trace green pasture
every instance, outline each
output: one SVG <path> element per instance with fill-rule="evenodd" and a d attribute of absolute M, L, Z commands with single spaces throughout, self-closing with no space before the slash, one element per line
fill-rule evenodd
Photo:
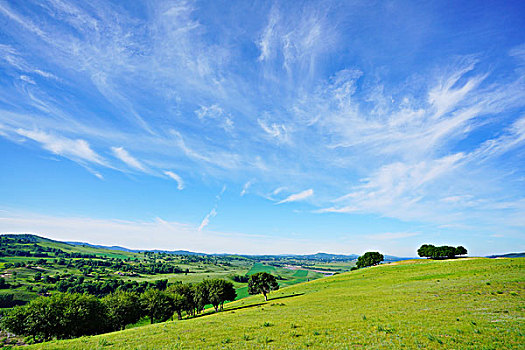
<path fill-rule="evenodd" d="M 275 272 L 276 268 L 276 267 L 268 265 L 261 263 L 254 263 L 252 267 L 247 273 L 247 275 L 250 275 L 261 272 L 265 272 L 273 274 Z"/>
<path fill-rule="evenodd" d="M 525 343 L 525 259 L 489 259 L 480 258 L 437 261 L 419 260 L 382 265 L 341 274 L 283 288 L 270 294 L 269 302 L 264 302 L 263 296 L 253 296 L 229 303 L 221 313 L 212 313 L 196 318 L 145 326 L 118 332 L 64 341 L 57 341 L 31 346 L 27 349 L 261 349 L 358 349 L 520 349 Z"/>

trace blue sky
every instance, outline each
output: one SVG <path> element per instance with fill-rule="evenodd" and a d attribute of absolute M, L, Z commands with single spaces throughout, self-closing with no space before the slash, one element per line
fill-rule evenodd
<path fill-rule="evenodd" d="M 73 2 L 50 0 L 0 3 L 0 232 L 32 232 L 51 238 L 141 248 L 184 249 L 207 252 L 266 253 L 360 253 L 373 249 L 388 254 L 412 256 L 422 243 L 465 245 L 472 255 L 525 251 L 525 7 L 521 1 L 422 1 L 306 1 L 222 1 Z"/>

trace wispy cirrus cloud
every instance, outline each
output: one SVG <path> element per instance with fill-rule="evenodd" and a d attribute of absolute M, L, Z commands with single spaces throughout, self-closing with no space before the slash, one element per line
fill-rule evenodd
<path fill-rule="evenodd" d="M 276 203 L 277 204 L 281 204 L 285 203 L 292 202 L 302 201 L 312 196 L 313 196 L 314 192 L 313 189 L 308 189 L 301 192 L 294 194 L 289 195 L 289 196 L 282 200 Z"/>
<path fill-rule="evenodd" d="M 176 181 L 178 190 L 183 190 L 184 188 L 184 182 L 182 178 L 177 174 L 171 171 L 164 171 L 164 174 L 170 178 Z"/>
<path fill-rule="evenodd" d="M 245 195 L 246 194 L 248 190 L 255 181 L 256 180 L 252 180 L 254 179 L 247 181 L 243 186 L 242 191 L 241 189 L 240 195 L 241 197 Z"/>
<path fill-rule="evenodd" d="M 215 217 L 217 215 L 217 211 L 216 208 L 212 208 L 212 209 L 204 218 L 198 228 L 198 230 L 199 232 L 203 230 L 209 223 L 211 218 Z"/>
<path fill-rule="evenodd" d="M 222 128 L 226 131 L 231 132 L 234 128 L 234 123 L 231 115 L 225 112 L 221 107 L 216 104 L 208 106 L 202 106 L 194 112 L 201 121 L 208 119 L 211 119 L 216 121 L 220 126 Z"/>
<path fill-rule="evenodd" d="M 227 182 L 235 188 L 246 187 L 246 179 L 256 178 L 259 194 L 271 194 L 275 188 L 288 188 L 289 193 L 315 187 L 315 201 L 308 201 L 319 212 L 367 214 L 414 222 L 466 225 L 478 220 L 522 224 L 523 168 L 525 85 L 523 44 L 510 40 L 497 50 L 487 50 L 484 35 L 505 28 L 476 21 L 483 33 L 440 37 L 432 22 L 441 13 L 406 15 L 397 6 L 330 3 L 259 4 L 210 13 L 200 3 L 161 1 L 136 11 L 102 1 L 88 4 L 51 1 L 34 6 L 0 3 L 1 29 L 5 39 L 0 45 L 0 136 L 30 148 L 34 141 L 46 151 L 75 161 L 97 176 L 105 168 L 126 172 L 133 168 L 145 175 L 175 180 L 179 189 L 184 186 L 182 179 L 197 186 Z M 278 203 L 297 202 L 313 196 L 313 189 L 293 194 L 282 200 L 282 189 L 267 196 Z M 421 46 L 421 42 L 440 42 L 448 50 Z M 465 43 L 448 44 L 468 36 L 471 54 L 465 54 Z M 239 32 L 242 20 L 252 23 Z M 379 26 L 374 19 L 379 17 L 385 19 Z M 363 36 L 378 44 L 370 46 Z M 390 18 L 404 18 L 394 24 Z"/>
<path fill-rule="evenodd" d="M 88 142 L 82 139 L 70 139 L 66 137 L 37 130 L 16 129 L 16 133 L 28 139 L 38 142 L 45 149 L 55 154 L 76 160 L 93 163 L 101 165 L 107 165 L 105 159 L 95 152 L 90 146 Z"/>
<path fill-rule="evenodd" d="M 135 170 L 145 171 L 145 168 L 143 164 L 129 153 L 124 147 L 111 147 L 111 149 L 114 155 L 123 162 L 132 168 L 137 169 Z"/>

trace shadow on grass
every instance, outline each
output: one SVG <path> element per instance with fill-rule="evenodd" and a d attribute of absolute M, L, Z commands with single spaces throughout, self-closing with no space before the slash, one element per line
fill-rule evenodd
<path fill-rule="evenodd" d="M 269 297 L 268 301 L 283 299 L 288 298 L 304 295 L 306 293 L 298 293 L 294 294 L 286 295 L 272 298 L 270 299 Z"/>
<path fill-rule="evenodd" d="M 262 306 L 264 305 L 268 305 L 271 301 L 283 299 L 294 297 L 303 295 L 306 293 L 295 293 L 297 294 L 293 294 L 281 296 L 270 298 L 268 298 L 268 302 L 264 302 L 239 306 L 232 308 L 227 309 L 224 311 L 232 311 L 249 308 L 254 307 Z"/>
<path fill-rule="evenodd" d="M 269 297 L 267 302 L 263 302 L 245 305 L 235 307 L 231 308 L 226 308 L 221 312 L 226 312 L 239 310 L 266 305 L 272 305 L 268 303 L 275 300 L 277 300 L 284 299 L 303 295 L 306 293 L 298 293 L 294 294 L 286 295 L 270 298 Z M 202 317 L 219 313 L 222 311 L 217 312 L 209 311 L 208 312 L 209 308 L 208 310 L 202 313 L 196 315 L 192 317 L 187 317 L 184 319 L 193 319 Z"/>

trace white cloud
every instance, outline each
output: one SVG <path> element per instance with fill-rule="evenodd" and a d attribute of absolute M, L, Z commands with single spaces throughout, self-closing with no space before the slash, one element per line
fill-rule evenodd
<path fill-rule="evenodd" d="M 205 216 L 200 225 L 198 228 L 198 230 L 199 232 L 203 230 L 209 223 L 211 218 L 215 217 L 217 214 L 216 208 L 212 208 L 212 210 Z"/>
<path fill-rule="evenodd" d="M 525 143 L 525 117 L 521 117 L 514 122 L 510 127 L 505 130 L 503 134 L 496 138 L 487 140 L 481 144 L 478 148 L 469 155 L 473 160 L 484 161 L 501 155 Z"/>
<path fill-rule="evenodd" d="M 178 190 L 183 190 L 184 188 L 184 183 L 182 178 L 177 174 L 171 171 L 164 171 L 165 176 L 166 175 L 177 182 L 177 186 Z"/>
<path fill-rule="evenodd" d="M 28 83 L 35 85 L 36 83 L 32 78 L 26 75 L 22 75 L 21 74 L 20 79 Z"/>
<path fill-rule="evenodd" d="M 311 197 L 314 193 L 313 189 L 309 189 L 299 193 L 293 194 L 282 200 L 276 203 L 276 204 L 280 204 L 289 202 L 293 202 L 305 200 L 306 198 Z"/>
<path fill-rule="evenodd" d="M 257 43 L 260 50 L 260 54 L 258 58 L 259 61 L 264 61 L 271 57 L 272 52 L 271 52 L 274 39 L 274 33 L 276 25 L 279 19 L 279 14 L 276 7 L 273 7 L 269 15 L 268 23 L 264 30 L 264 31 L 260 39 Z"/>
<path fill-rule="evenodd" d="M 276 139 L 280 142 L 285 142 L 289 141 L 288 129 L 287 128 L 284 124 L 272 123 L 270 123 L 266 121 L 261 119 L 257 119 L 257 121 L 259 125 L 267 134 Z"/>
<path fill-rule="evenodd" d="M 106 165 L 106 161 L 99 155 L 91 149 L 89 144 L 87 141 L 80 139 L 71 139 L 61 136 L 44 132 L 45 131 L 34 131 L 22 129 L 17 129 L 16 132 L 20 135 L 40 143 L 43 148 L 55 154 L 76 160 L 87 161 L 102 165 Z"/>
<path fill-rule="evenodd" d="M 240 196 L 244 196 L 247 192 L 250 186 L 253 184 L 254 180 L 253 179 L 248 181 L 243 185 L 243 187 L 240 193 Z"/>
<path fill-rule="evenodd" d="M 200 120 L 210 119 L 215 120 L 220 123 L 220 126 L 226 131 L 231 132 L 234 128 L 234 123 L 231 115 L 228 113 L 226 113 L 219 105 L 216 104 L 208 106 L 202 106 L 194 112 Z"/>
<path fill-rule="evenodd" d="M 397 162 L 382 167 L 368 178 L 363 179 L 363 184 L 356 187 L 354 191 L 335 200 L 336 203 L 345 203 L 345 205 L 322 209 L 317 212 L 338 212 L 342 213 L 363 212 L 371 212 L 402 219 L 407 219 L 419 215 L 423 215 L 418 207 L 418 203 L 425 200 L 428 193 L 428 187 L 444 175 L 449 174 L 459 166 L 461 160 L 465 158 L 462 152 L 434 160 L 417 162 L 413 164 Z"/>
<path fill-rule="evenodd" d="M 286 188 L 285 186 L 283 186 L 276 188 L 272 193 L 272 195 L 277 195 L 283 191 L 287 189 Z"/>
<path fill-rule="evenodd" d="M 111 149 L 114 155 L 119 159 L 129 166 L 138 170 L 145 171 L 143 164 L 131 155 L 130 156 L 129 152 L 122 147 L 111 147 Z"/>

